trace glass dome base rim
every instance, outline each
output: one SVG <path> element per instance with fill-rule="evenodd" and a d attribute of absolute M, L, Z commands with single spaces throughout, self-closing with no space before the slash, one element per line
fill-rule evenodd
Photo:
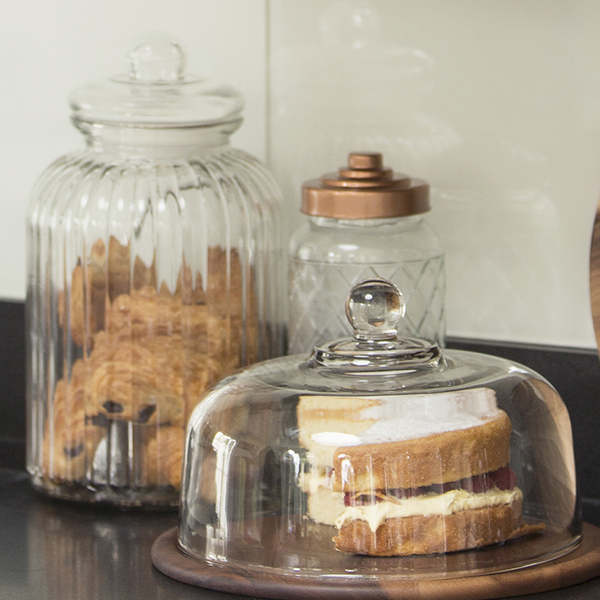
<path fill-rule="evenodd" d="M 445 572 L 435 571 L 418 573 L 412 572 L 375 573 L 356 569 L 343 573 L 324 573 L 316 569 L 291 569 L 237 560 L 217 560 L 208 558 L 206 554 L 199 554 L 185 547 L 177 536 L 177 550 L 187 559 L 201 563 L 208 567 L 217 567 L 223 569 L 243 569 L 251 576 L 268 576 L 272 574 L 292 581 L 317 579 L 321 581 L 344 582 L 355 585 L 358 581 L 396 582 L 450 580 L 471 577 L 483 577 L 535 568 L 565 557 L 581 546 L 583 533 L 574 534 L 569 542 L 551 552 L 531 557 L 526 557 L 521 560 L 491 568 L 465 569 Z M 385 562 L 391 558 L 406 560 L 447 556 L 446 554 L 436 554 L 434 555 L 395 557 L 384 557 L 366 556 L 363 558 L 374 559 Z M 501 544 L 496 546 L 449 553 L 456 556 L 481 551 L 492 551 Z"/>

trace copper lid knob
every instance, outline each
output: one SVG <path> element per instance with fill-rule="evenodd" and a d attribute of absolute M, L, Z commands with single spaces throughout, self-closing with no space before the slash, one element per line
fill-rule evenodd
<path fill-rule="evenodd" d="M 390 169 L 384 167 L 381 153 L 373 152 L 355 152 L 349 154 L 348 166 L 340 169 L 337 173 L 329 173 L 316 180 L 307 181 L 303 186 L 302 212 L 309 215 L 343 219 L 364 219 L 398 217 L 420 214 L 429 211 L 429 186 L 425 181 L 411 178 L 402 174 L 395 173 Z"/>

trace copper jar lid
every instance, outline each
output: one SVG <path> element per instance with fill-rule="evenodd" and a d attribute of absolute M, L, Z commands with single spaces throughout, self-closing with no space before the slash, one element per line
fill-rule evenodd
<path fill-rule="evenodd" d="M 329 173 L 318 179 L 307 181 L 303 186 L 302 212 L 309 215 L 343 219 L 363 219 L 397 217 L 414 215 L 426 212 L 430 209 L 429 198 L 429 185 L 423 180 L 410 178 L 406 175 L 395 173 L 390 169 L 384 167 L 381 153 L 371 152 L 357 152 L 349 154 L 348 167 L 339 169 L 338 173 Z"/>

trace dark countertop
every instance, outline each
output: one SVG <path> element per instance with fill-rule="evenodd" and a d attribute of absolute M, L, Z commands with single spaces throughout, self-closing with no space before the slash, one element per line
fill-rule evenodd
<path fill-rule="evenodd" d="M 160 535 L 177 524 L 176 513 L 152 513 L 120 512 L 55 501 L 41 496 L 32 489 L 24 471 L 0 468 L 0 530 L 3 543 L 0 553 L 0 599 L 5 600 L 175 600 L 233 600 L 241 597 L 198 588 L 177 582 L 163 575 L 152 566 L 150 555 L 152 543 Z M 567 589 L 527 596 L 530 600 L 583 600 L 600 599 L 600 578 Z"/>
<path fill-rule="evenodd" d="M 33 491 L 25 472 L 0 468 L 0 530 L 3 543 L 0 553 L 0 599 L 5 600 L 150 600 L 157 599 L 233 600 L 235 596 L 196 588 L 174 581 L 163 575 L 152 566 L 150 554 L 152 544 L 159 535 L 177 524 L 177 516 L 175 512 L 161 513 L 122 512 L 95 508 L 49 499 Z"/>

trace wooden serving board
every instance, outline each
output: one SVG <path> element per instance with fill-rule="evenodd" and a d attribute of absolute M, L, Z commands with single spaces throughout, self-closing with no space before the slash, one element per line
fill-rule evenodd
<path fill-rule="evenodd" d="M 600 528 L 584 523 L 582 544 L 567 555 L 543 564 L 502 573 L 440 579 L 394 580 L 388 577 L 357 577 L 296 576 L 292 573 L 227 563 L 204 563 L 186 556 L 179 551 L 177 543 L 177 528 L 171 529 L 158 538 L 152 547 L 152 559 L 156 568 L 166 575 L 185 583 L 218 591 L 257 597 L 290 600 L 423 600 L 461 600 L 490 599 L 544 592 L 570 586 L 600 576 Z"/>

